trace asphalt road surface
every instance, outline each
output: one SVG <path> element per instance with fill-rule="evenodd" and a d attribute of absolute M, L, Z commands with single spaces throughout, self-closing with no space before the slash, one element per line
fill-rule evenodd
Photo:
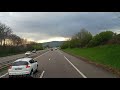
<path fill-rule="evenodd" d="M 88 63 L 83 61 L 64 52 L 59 50 L 55 50 L 51 51 L 48 51 L 37 56 L 38 57 L 33 58 L 38 61 L 39 66 L 38 69 L 38 73 L 37 71 L 34 75 L 34 78 L 119 78 L 118 76 L 111 73 L 101 68 Z M 1 78 L 8 78 L 7 70 L 5 71 L 4 71 L 0 77 Z"/>

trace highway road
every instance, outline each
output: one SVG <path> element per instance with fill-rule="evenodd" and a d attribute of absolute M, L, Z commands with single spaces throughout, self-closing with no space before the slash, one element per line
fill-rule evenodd
<path fill-rule="evenodd" d="M 82 60 L 68 54 L 60 50 L 54 50 L 52 51 L 48 51 L 44 53 L 39 53 L 41 54 L 37 55 L 38 56 L 33 58 L 38 61 L 39 66 L 38 69 L 38 73 L 37 71 L 34 75 L 34 78 L 119 78 L 118 76 L 107 71 L 102 68 L 96 66 L 86 62 Z M 0 77 L 1 78 L 8 78 L 7 70 L 5 71 L 3 71 Z"/>
<path fill-rule="evenodd" d="M 23 54 L 12 55 L 12 56 L 0 57 L 0 63 L 8 61 L 19 58 L 25 57 L 25 56 L 24 52 Z M 36 53 L 40 53 L 46 51 L 44 50 L 39 50 L 41 51 L 37 51 Z"/>

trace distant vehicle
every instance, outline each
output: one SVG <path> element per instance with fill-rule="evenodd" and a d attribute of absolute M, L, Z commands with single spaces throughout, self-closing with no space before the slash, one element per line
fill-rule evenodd
<path fill-rule="evenodd" d="M 54 49 L 57 50 L 57 48 Z"/>
<path fill-rule="evenodd" d="M 8 70 L 9 78 L 13 77 L 22 76 L 33 77 L 33 74 L 36 70 L 37 72 L 38 66 L 38 65 L 37 61 L 35 61 L 31 58 L 21 58 L 23 59 L 19 59 L 13 62 L 11 66 L 10 66 Z"/>
<path fill-rule="evenodd" d="M 29 51 L 28 50 L 25 54 L 26 56 L 31 55 L 31 52 Z"/>
<path fill-rule="evenodd" d="M 36 50 L 33 50 L 32 53 L 36 53 Z"/>

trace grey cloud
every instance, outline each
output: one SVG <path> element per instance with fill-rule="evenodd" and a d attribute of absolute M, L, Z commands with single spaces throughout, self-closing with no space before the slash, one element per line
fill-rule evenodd
<path fill-rule="evenodd" d="M 110 12 L 39 12 L 37 13 L 33 12 L 29 12 L 25 13 L 19 12 L 20 13 L 14 12 L 16 13 L 1 13 L 0 16 L 0 20 L 6 23 L 12 27 L 14 32 L 19 32 L 24 33 L 23 36 L 25 36 L 25 33 L 34 33 L 34 35 L 28 34 L 26 34 L 27 37 L 31 37 L 37 40 L 50 38 L 51 37 L 69 37 L 73 35 L 73 34 L 79 32 L 81 28 L 85 28 L 93 34 L 95 34 L 103 30 L 114 29 L 120 28 L 120 21 L 114 13 Z M 21 35 L 20 33 L 19 35 Z M 35 35 L 36 33 L 36 37 Z M 32 37 L 33 36 L 35 37 Z"/>

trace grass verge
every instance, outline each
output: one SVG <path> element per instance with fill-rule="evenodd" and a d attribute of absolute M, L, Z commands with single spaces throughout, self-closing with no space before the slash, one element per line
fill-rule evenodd
<path fill-rule="evenodd" d="M 69 49 L 71 48 L 63 49 L 63 51 L 77 57 L 90 63 L 94 64 L 98 66 L 100 66 L 106 69 L 107 70 L 119 75 L 120 77 L 120 45 L 103 45 L 105 46 L 100 46 L 92 48 L 75 48 Z"/>

